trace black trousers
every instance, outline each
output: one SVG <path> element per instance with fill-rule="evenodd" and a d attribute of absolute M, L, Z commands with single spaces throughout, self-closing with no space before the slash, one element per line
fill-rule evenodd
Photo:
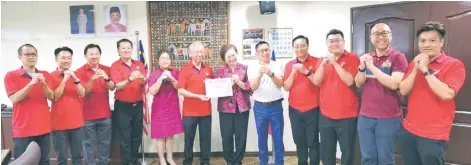
<path fill-rule="evenodd" d="M 25 151 L 29 144 L 33 141 L 39 144 L 41 155 L 39 165 L 50 165 L 50 153 L 51 141 L 51 137 L 50 132 L 46 134 L 37 136 L 18 138 L 13 138 L 14 142 L 14 158 L 16 159 L 22 155 Z"/>
<path fill-rule="evenodd" d="M 404 165 L 445 165 L 445 153 L 447 146 L 447 141 L 435 140 L 425 138 L 417 136 L 411 133 L 404 129 L 401 131 L 401 135 L 399 139 L 400 143 L 400 148 L 401 148 Z"/>
<path fill-rule="evenodd" d="M 138 151 L 141 144 L 142 137 L 143 131 L 142 133 L 143 121 L 143 108 L 142 101 L 135 103 L 128 103 L 116 100 L 114 106 L 116 115 L 115 118 L 115 122 L 117 126 L 119 136 L 121 159 L 123 165 L 135 164 L 138 163 L 137 158 Z"/>
<path fill-rule="evenodd" d="M 317 107 L 310 110 L 306 112 L 301 112 L 297 110 L 290 106 L 289 107 L 289 114 L 291 125 L 293 137 L 294 141 L 296 145 L 296 150 L 298 158 L 298 165 L 308 165 L 308 154 L 309 156 L 310 165 L 320 165 L 320 156 L 319 133 L 318 127 L 319 115 L 319 108 Z"/>
<path fill-rule="evenodd" d="M 246 148 L 247 132 L 248 127 L 249 111 L 244 112 L 240 113 L 238 109 L 236 109 L 236 113 L 231 113 L 219 112 L 220 129 L 221 133 L 223 149 L 223 155 L 225 160 L 228 165 L 242 165 L 242 161 L 245 155 Z M 234 151 L 234 142 L 235 144 L 235 154 Z M 235 141 L 233 140 L 235 135 Z"/>
<path fill-rule="evenodd" d="M 319 125 L 319 129 L 321 138 L 320 147 L 322 148 L 321 153 L 321 158 L 323 165 L 336 165 L 336 155 L 337 139 L 340 146 L 341 154 L 341 165 L 353 165 L 354 161 L 354 152 L 355 142 L 357 130 L 357 117 L 337 120 L 330 119 L 320 114 Z"/>
<path fill-rule="evenodd" d="M 184 158 L 183 165 L 192 165 L 193 161 L 193 148 L 196 131 L 197 125 L 199 128 L 200 150 L 200 165 L 209 165 L 209 159 L 211 151 L 211 129 L 212 117 L 210 114 L 209 116 L 195 117 L 183 117 L 184 133 L 184 142 L 185 140 L 184 149 Z"/>

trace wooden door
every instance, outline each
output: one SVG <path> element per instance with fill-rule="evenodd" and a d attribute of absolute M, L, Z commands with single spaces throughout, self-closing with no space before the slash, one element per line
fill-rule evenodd
<path fill-rule="evenodd" d="M 466 81 L 455 99 L 456 103 L 456 112 L 449 143 L 448 146 L 446 158 L 447 162 L 456 164 L 471 165 L 471 86 L 471 17 L 471 1 L 464 1 L 462 2 L 433 2 L 431 6 L 431 20 L 438 21 L 444 25 L 446 29 L 446 33 L 444 50 L 448 55 L 460 59 L 465 64 L 466 70 Z"/>
<path fill-rule="evenodd" d="M 392 38 L 391 47 L 404 53 L 409 61 L 419 53 L 415 34 L 418 28 L 428 21 L 433 20 L 444 24 L 447 32 L 446 36 L 444 49 L 448 55 L 461 59 L 465 64 L 465 66 L 471 66 L 471 34 L 468 29 L 471 29 L 471 2 L 402 2 L 400 3 L 387 4 L 353 8 L 351 9 L 352 23 L 352 51 L 359 54 L 363 54 L 374 50 L 373 46 L 369 41 L 370 28 L 372 24 L 379 21 L 387 23 L 391 27 L 392 33 Z M 471 127 L 471 102 L 467 101 L 471 96 L 471 67 L 467 67 L 467 79 L 456 99 L 457 111 L 456 116 L 451 135 L 451 139 L 448 146 L 446 160 L 449 163 L 453 163 L 467 165 L 471 165 L 471 158 L 468 153 L 471 153 Z M 357 140 L 355 164 L 361 164 L 361 156 Z M 395 153 L 396 155 L 396 164 L 402 164 L 402 161 L 398 146 L 396 143 Z M 407 96 L 403 104 L 405 114 L 407 111 Z"/>

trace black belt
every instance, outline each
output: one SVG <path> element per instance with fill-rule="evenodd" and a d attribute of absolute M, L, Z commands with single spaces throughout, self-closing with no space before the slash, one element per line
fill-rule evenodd
<path fill-rule="evenodd" d="M 280 103 L 285 99 L 281 98 L 280 99 L 273 101 L 267 102 L 263 102 L 255 101 L 257 102 L 264 105 L 264 106 L 268 106 L 273 104 Z"/>

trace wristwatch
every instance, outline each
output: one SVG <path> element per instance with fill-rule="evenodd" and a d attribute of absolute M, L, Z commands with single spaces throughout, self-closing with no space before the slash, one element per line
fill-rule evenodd
<path fill-rule="evenodd" d="M 74 84 L 80 84 L 80 80 L 76 81 L 74 81 Z"/>
<path fill-rule="evenodd" d="M 311 71 L 307 71 L 309 72 L 304 75 L 307 76 L 307 77 L 313 74 L 312 73 Z"/>
<path fill-rule="evenodd" d="M 274 77 L 274 72 L 271 72 L 271 75 L 267 75 L 270 77 Z"/>
<path fill-rule="evenodd" d="M 111 80 L 109 77 L 108 79 L 104 79 L 105 82 L 110 82 Z"/>
<path fill-rule="evenodd" d="M 358 70 L 360 72 L 365 72 L 366 71 L 366 67 L 363 69 L 359 68 L 361 67 L 359 65 Z"/>
<path fill-rule="evenodd" d="M 430 68 L 429 70 L 428 70 L 424 72 L 423 71 L 424 76 L 432 75 Z"/>

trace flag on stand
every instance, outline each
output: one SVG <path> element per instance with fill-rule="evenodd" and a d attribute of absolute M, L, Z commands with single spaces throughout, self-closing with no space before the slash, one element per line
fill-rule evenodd
<path fill-rule="evenodd" d="M 143 111 L 144 109 L 143 116 L 144 123 L 143 126 L 143 133 L 144 131 L 145 135 L 148 135 L 149 114 L 149 111 L 147 103 L 147 88 L 148 90 L 147 83 L 146 84 L 143 88 L 144 88 L 144 93 L 142 94 L 143 102 Z M 145 59 L 143 45 L 141 40 L 139 40 L 138 47 L 138 60 L 144 64 L 145 69 L 146 73 L 146 77 L 148 77 L 148 66 Z"/>
<path fill-rule="evenodd" d="M 274 49 L 273 48 L 271 55 L 271 59 L 272 61 L 276 61 L 276 58 Z M 268 125 L 269 129 L 268 127 L 268 132 L 271 136 L 272 134 L 272 130 L 270 124 Z"/>

